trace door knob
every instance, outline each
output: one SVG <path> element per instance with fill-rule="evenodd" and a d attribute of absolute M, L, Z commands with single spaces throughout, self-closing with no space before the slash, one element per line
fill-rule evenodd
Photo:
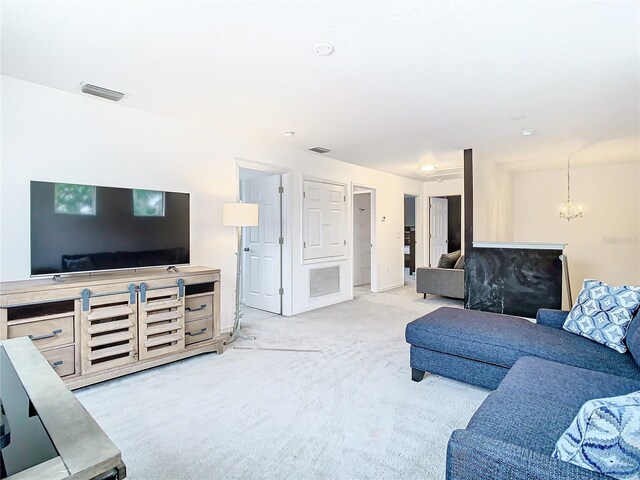
<path fill-rule="evenodd" d="M 245 247 L 244 250 L 245 252 L 249 252 L 249 248 L 247 247 Z"/>

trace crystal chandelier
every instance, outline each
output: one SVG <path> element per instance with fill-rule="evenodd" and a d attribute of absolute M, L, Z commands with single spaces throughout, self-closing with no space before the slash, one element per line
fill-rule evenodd
<path fill-rule="evenodd" d="M 578 205 L 571 201 L 570 190 L 570 154 L 567 158 L 567 199 L 559 211 L 559 217 L 570 221 L 573 219 L 579 218 L 583 216 L 582 206 Z"/>

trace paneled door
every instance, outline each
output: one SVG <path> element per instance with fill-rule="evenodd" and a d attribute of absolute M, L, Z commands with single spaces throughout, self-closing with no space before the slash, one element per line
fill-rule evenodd
<path fill-rule="evenodd" d="M 257 227 L 245 227 L 244 233 L 243 274 L 242 298 L 245 305 L 277 314 L 281 314 L 281 297 L 280 293 L 281 283 L 282 222 L 281 213 L 281 178 L 279 174 L 244 180 L 243 201 L 249 203 L 257 203 L 259 207 L 259 221 Z"/>
<path fill-rule="evenodd" d="M 341 185 L 305 180 L 303 188 L 303 260 L 337 257 L 346 255 L 346 204 L 345 187 Z"/>
<path fill-rule="evenodd" d="M 448 253 L 448 200 L 444 198 L 430 197 L 430 267 L 436 267 L 442 254 Z"/>

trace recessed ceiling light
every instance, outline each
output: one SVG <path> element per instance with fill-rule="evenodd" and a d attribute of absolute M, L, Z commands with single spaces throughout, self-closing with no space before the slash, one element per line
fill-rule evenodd
<path fill-rule="evenodd" d="M 430 164 L 423 164 L 419 165 L 419 170 L 422 171 L 432 171 L 436 169 L 436 164 L 432 164 L 432 163 Z"/>
<path fill-rule="evenodd" d="M 333 53 L 334 49 L 333 45 L 329 43 L 318 43 L 313 46 L 313 51 L 318 55 L 325 56 L 330 55 Z"/>
<path fill-rule="evenodd" d="M 295 131 L 284 131 L 283 134 L 286 137 L 291 137 L 295 135 Z"/>
<path fill-rule="evenodd" d="M 530 129 L 525 129 L 520 133 L 524 136 L 530 136 L 534 135 L 535 131 L 536 130 Z"/>

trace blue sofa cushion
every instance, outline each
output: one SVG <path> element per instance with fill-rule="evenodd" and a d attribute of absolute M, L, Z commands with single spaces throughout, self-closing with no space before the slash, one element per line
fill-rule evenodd
<path fill-rule="evenodd" d="M 634 379 L 640 379 L 640 368 L 629 354 L 620 354 L 609 348 L 585 338 L 557 328 L 538 325 L 521 318 L 505 315 L 446 307 L 443 307 L 406 325 L 406 341 L 412 345 L 504 367 L 509 368 L 522 356 L 534 356 L 587 369 L 609 373 Z"/>
<path fill-rule="evenodd" d="M 565 403 L 556 402 L 531 393 L 497 389 L 488 396 L 470 420 L 466 430 L 483 435 L 487 437 L 534 451 L 550 457 L 557 441 L 573 420 L 579 408 Z"/>
<path fill-rule="evenodd" d="M 630 354 L 632 355 L 636 363 L 636 364 L 640 365 L 640 310 L 634 318 L 630 324 L 627 331 L 626 344 Z"/>
<path fill-rule="evenodd" d="M 535 357 L 523 357 L 515 363 L 499 386 L 499 390 L 504 391 L 526 393 L 556 402 L 570 405 L 577 410 L 587 401 L 596 398 L 617 396 L 632 392 L 640 389 L 640 380 L 635 380 L 601 372 L 573 367 L 559 363 Z"/>
<path fill-rule="evenodd" d="M 577 415 L 569 427 L 557 442 L 552 457 L 622 480 L 637 480 L 640 476 L 640 392 L 634 392 L 630 394 L 607 398 L 589 400 L 580 409 Z"/>
<path fill-rule="evenodd" d="M 533 357 L 525 357 L 516 362 L 496 391 L 490 394 L 470 421 L 467 429 L 489 437 L 522 447 L 550 456 L 554 450 L 557 441 L 572 422 L 586 399 L 615 395 L 627 394 L 638 386 L 640 382 L 548 361 Z"/>
<path fill-rule="evenodd" d="M 577 301 L 571 310 L 563 326 L 565 330 L 585 337 L 607 346 L 621 353 L 625 353 L 627 348 L 624 342 L 629 324 L 640 307 L 640 287 L 626 286 L 611 286 L 598 280 L 584 280 L 583 287 L 578 296 Z"/>
<path fill-rule="evenodd" d="M 562 328 L 566 319 L 570 311 L 559 310 L 553 309 L 538 309 L 536 316 L 536 323 L 540 325 L 548 326 L 549 327 Z"/>

